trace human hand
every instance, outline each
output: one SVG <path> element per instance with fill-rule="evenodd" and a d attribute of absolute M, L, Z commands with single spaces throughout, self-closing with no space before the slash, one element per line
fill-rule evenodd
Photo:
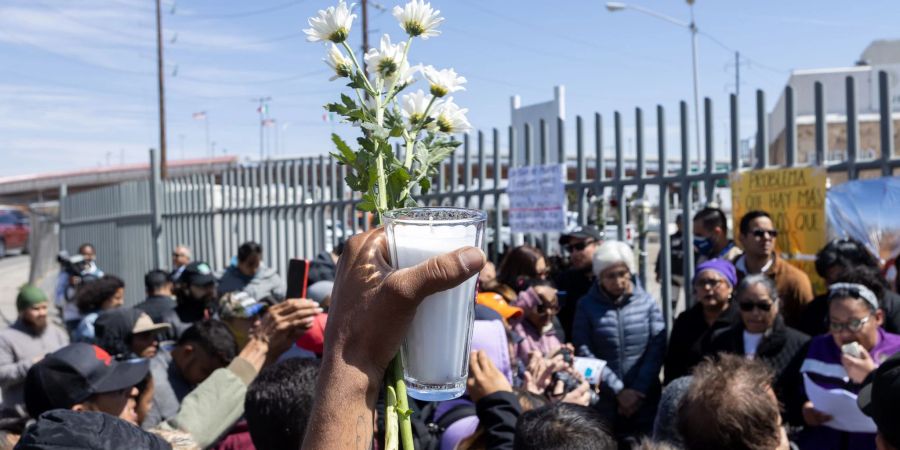
<path fill-rule="evenodd" d="M 813 404 L 810 400 L 804 403 L 802 410 L 803 420 L 810 426 L 819 426 L 832 420 L 832 416 L 815 409 Z"/>
<path fill-rule="evenodd" d="M 550 359 L 544 358 L 540 351 L 535 351 L 530 354 L 529 364 L 526 369 L 525 378 L 526 389 L 530 392 L 537 395 L 543 395 L 546 391 L 552 381 L 553 374 L 558 371 L 566 370 L 567 366 L 562 355 L 558 355 Z"/>
<path fill-rule="evenodd" d="M 862 384 L 870 373 L 875 370 L 877 366 L 869 353 L 860 345 L 858 347 L 860 354 L 858 358 L 842 352 L 841 361 L 850 379 L 855 383 Z"/>
<path fill-rule="evenodd" d="M 485 262 L 484 252 L 474 247 L 466 247 L 430 259 L 413 267 L 396 270 L 391 266 L 387 241 L 384 230 L 380 228 L 353 237 L 348 242 L 338 264 L 327 328 L 324 362 L 335 361 L 355 367 L 367 375 L 368 380 L 373 386 L 381 381 L 384 373 L 412 322 L 417 307 L 425 297 L 457 286 L 479 273 Z"/>
<path fill-rule="evenodd" d="M 316 302 L 306 299 L 291 299 L 271 306 L 258 324 L 251 332 L 251 337 L 268 345 L 268 355 L 276 357 L 287 351 L 296 340 L 307 330 L 312 326 L 315 316 L 323 311 Z"/>
<path fill-rule="evenodd" d="M 618 412 L 628 418 L 638 411 L 644 399 L 644 394 L 634 389 L 625 388 L 617 395 L 618 407 Z"/>
<path fill-rule="evenodd" d="M 591 388 L 589 383 L 581 375 L 572 371 L 571 375 L 581 381 L 577 388 L 565 394 L 561 400 L 561 402 L 585 406 L 590 406 L 591 400 Z"/>
<path fill-rule="evenodd" d="M 475 351 L 470 354 L 469 370 L 469 374 L 467 382 L 467 391 L 473 402 L 477 403 L 482 398 L 499 391 L 512 392 L 512 388 L 507 378 L 494 364 L 484 351 Z"/>

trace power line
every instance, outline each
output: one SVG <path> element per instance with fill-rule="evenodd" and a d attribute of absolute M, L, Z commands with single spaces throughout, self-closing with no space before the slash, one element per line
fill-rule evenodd
<path fill-rule="evenodd" d="M 294 6 L 303 2 L 303 0 L 292 0 L 287 2 L 255 10 L 234 13 L 212 14 L 198 14 L 180 15 L 183 17 L 189 17 L 203 19 L 218 19 L 239 18 L 246 17 L 273 12 L 288 8 Z"/>
<path fill-rule="evenodd" d="M 150 72 L 138 71 L 117 68 L 89 62 L 81 59 L 70 56 L 67 54 L 54 51 L 34 42 L 11 35 L 0 30 L 0 34 L 4 34 L 9 39 L 17 43 L 27 45 L 38 49 L 45 52 L 81 65 L 92 68 L 132 75 L 153 76 L 154 74 Z"/>
<path fill-rule="evenodd" d="M 188 81 L 192 81 L 204 83 L 226 85 L 247 85 L 270 84 L 286 82 L 307 78 L 317 75 L 330 73 L 329 69 L 325 68 L 321 68 L 310 72 L 265 80 L 243 81 L 213 80 L 202 78 L 178 75 L 171 78 Z"/>

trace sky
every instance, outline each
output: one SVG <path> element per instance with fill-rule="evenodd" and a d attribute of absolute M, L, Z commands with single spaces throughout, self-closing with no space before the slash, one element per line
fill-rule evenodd
<path fill-rule="evenodd" d="M 155 14 L 153 0 L 4 0 L 0 12 L 0 177 L 148 161 L 148 149 L 159 147 Z M 453 68 L 468 79 L 467 91 L 454 94 L 457 103 L 468 109 L 472 126 L 483 130 L 510 125 L 510 96 L 520 94 L 523 105 L 552 100 L 554 85 L 566 85 L 567 119 L 622 111 L 627 134 L 632 128 L 635 107 L 645 108 L 646 122 L 656 123 L 651 114 L 659 103 L 667 108 L 668 127 L 675 129 L 677 101 L 692 99 L 690 37 L 688 30 L 632 10 L 609 13 L 601 0 L 432 0 L 445 18 L 440 37 L 413 41 L 410 61 Z M 307 18 L 337 1 L 309 0 L 163 0 L 167 143 L 170 160 L 227 154 L 250 160 L 260 156 L 259 98 L 269 98 L 269 116 L 276 124 L 266 130 L 265 154 L 273 157 L 318 155 L 331 151 L 330 133 L 355 134 L 347 125 L 326 120 L 322 105 L 337 98 L 344 88 L 340 81 L 330 82 L 323 45 L 304 40 Z M 741 137 L 751 136 L 754 128 L 754 89 L 764 90 L 771 109 L 792 70 L 853 65 L 871 40 L 900 38 L 896 25 L 900 4 L 895 0 L 839 1 L 827 0 L 695 1 L 695 17 L 701 33 L 698 44 L 700 92 L 714 101 L 716 152 L 726 153 L 728 95 L 735 89 L 735 50 L 741 51 Z M 376 44 L 384 32 L 399 40 L 404 35 L 390 11 L 400 1 L 370 0 L 370 44 Z M 684 1 L 639 0 L 633 3 L 687 21 L 690 10 Z M 361 46 L 361 28 L 357 20 L 350 34 L 354 48 Z M 192 118 L 198 112 L 206 112 L 206 121 Z"/>

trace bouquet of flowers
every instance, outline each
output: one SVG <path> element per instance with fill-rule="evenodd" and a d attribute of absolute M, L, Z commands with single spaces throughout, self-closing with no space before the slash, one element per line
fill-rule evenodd
<path fill-rule="evenodd" d="M 347 88 L 338 101 L 324 107 L 362 130 L 354 148 L 335 133 L 331 135 L 337 151 L 331 154 L 350 169 L 346 182 L 350 188 L 363 194 L 357 209 L 377 213 L 379 220 L 385 211 L 418 205 L 412 195 L 427 192 L 440 164 L 461 144 L 451 136 L 469 130 L 471 126 L 466 117 L 467 109 L 459 107 L 450 95 L 465 88 L 466 79 L 458 75 L 452 68 L 438 69 L 430 65 L 410 65 L 409 51 L 415 38 L 426 40 L 440 35 L 438 27 L 445 19 L 424 0 L 413 0 L 403 6 L 395 6 L 392 12 L 406 36 L 406 40 L 395 44 L 387 33 L 381 38 L 379 47 L 370 49 L 359 59 L 347 41 L 356 15 L 352 13 L 352 7 L 340 0 L 337 6 L 318 11 L 317 16 L 309 19 L 310 28 L 304 30 L 310 42 L 324 42 L 328 47 L 324 61 L 334 72 L 331 80 L 345 79 Z M 398 355 L 393 361 L 386 377 L 385 449 L 398 449 L 398 441 L 408 450 L 414 449 L 408 402 L 400 359 Z M 409 92 L 418 82 L 418 77 L 424 78 L 427 88 Z M 400 144 L 405 151 L 398 157 L 393 150 L 394 143 Z"/>

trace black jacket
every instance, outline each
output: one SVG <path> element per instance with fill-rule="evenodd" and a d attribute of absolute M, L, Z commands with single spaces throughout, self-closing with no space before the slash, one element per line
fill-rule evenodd
<path fill-rule="evenodd" d="M 516 424 L 521 413 L 521 409 L 516 395 L 511 392 L 496 392 L 480 399 L 476 404 L 476 413 L 479 420 L 479 426 L 484 429 L 484 440 L 485 448 L 494 449 L 512 449 L 514 444 Z"/>
<path fill-rule="evenodd" d="M 779 314 L 773 326 L 762 339 L 756 351 L 756 358 L 766 363 L 774 371 L 774 383 L 773 388 L 778 399 L 785 407 L 784 419 L 788 424 L 803 425 L 802 412 L 803 396 L 801 366 L 806 356 L 810 337 L 803 333 L 784 324 L 783 319 Z M 734 325 L 714 333 L 706 350 L 710 354 L 723 352 L 744 356 L 744 343 L 743 338 L 744 326 L 741 321 Z"/>
<path fill-rule="evenodd" d="M 319 281 L 334 281 L 336 276 L 336 265 L 330 252 L 320 252 L 311 262 L 308 277 L 308 284 L 311 285 Z"/>
<path fill-rule="evenodd" d="M 126 449 L 159 450 L 171 450 L 171 445 L 159 437 L 114 416 L 98 412 L 81 412 L 59 409 L 43 413 L 34 424 L 27 429 L 16 446 L 16 450 L 71 450 L 80 449 L 111 450 Z"/>
<path fill-rule="evenodd" d="M 806 308 L 802 315 L 799 330 L 811 336 L 816 336 L 824 334 L 828 332 L 828 295 L 824 294 L 815 298 Z M 890 290 L 885 290 L 885 294 L 881 302 L 881 308 L 884 312 L 884 322 L 882 326 L 885 331 L 896 334 L 900 334 L 900 295 Z"/>
<path fill-rule="evenodd" d="M 675 379 L 689 374 L 693 367 L 699 364 L 706 355 L 704 348 L 709 345 L 709 340 L 715 332 L 732 326 L 740 321 L 740 315 L 733 302 L 712 324 L 708 325 L 703 315 L 703 306 L 699 302 L 679 315 L 674 324 L 670 337 L 664 365 L 665 383 L 667 384 Z"/>
<path fill-rule="evenodd" d="M 578 302 L 590 289 L 594 283 L 594 278 L 591 267 L 589 265 L 587 268 L 579 270 L 571 269 L 564 271 L 556 277 L 555 283 L 560 292 L 559 294 L 560 309 L 556 317 L 557 317 L 566 337 L 571 338 L 573 335 L 573 330 L 574 318 Z"/>

